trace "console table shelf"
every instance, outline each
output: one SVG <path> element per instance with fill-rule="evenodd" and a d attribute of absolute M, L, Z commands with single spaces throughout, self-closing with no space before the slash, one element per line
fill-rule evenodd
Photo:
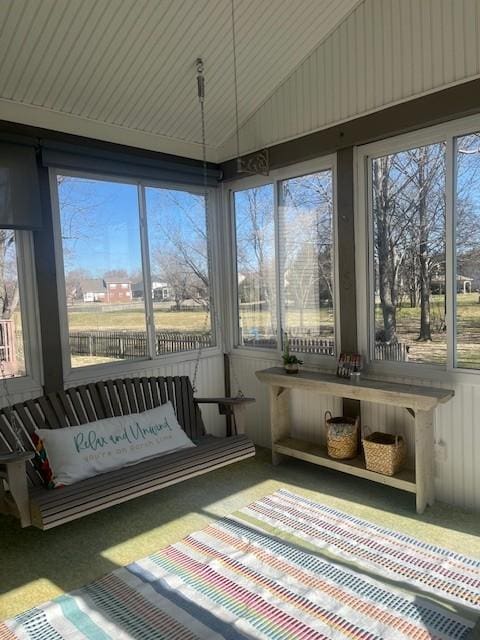
<path fill-rule="evenodd" d="M 307 441 L 295 438 L 286 438 L 276 442 L 273 446 L 273 451 L 278 454 L 285 455 L 343 472 L 352 475 L 374 481 L 378 483 L 384 484 L 413 493 L 416 493 L 415 474 L 413 470 L 403 469 L 394 476 L 386 476 L 366 469 L 364 459 L 362 455 L 350 460 L 339 460 L 333 459 L 328 456 L 326 448 L 320 444 Z"/>
<path fill-rule="evenodd" d="M 438 404 L 446 402 L 454 395 L 453 390 L 396 383 L 368 378 L 364 378 L 354 383 L 348 379 L 342 379 L 330 373 L 322 372 L 303 371 L 295 375 L 286 374 L 282 368 L 275 367 L 255 372 L 258 379 L 270 386 L 271 436 L 273 464 L 277 464 L 283 456 L 293 457 L 410 492 L 416 494 L 417 512 L 422 513 L 427 505 L 434 504 L 434 492 L 433 450 L 434 446 L 433 425 L 434 412 Z M 394 476 L 388 476 L 366 470 L 363 456 L 350 460 L 336 460 L 328 457 L 325 446 L 291 437 L 290 411 L 289 402 L 291 389 L 300 389 L 333 396 L 387 404 L 406 408 L 415 419 L 415 471 L 404 469 Z"/>

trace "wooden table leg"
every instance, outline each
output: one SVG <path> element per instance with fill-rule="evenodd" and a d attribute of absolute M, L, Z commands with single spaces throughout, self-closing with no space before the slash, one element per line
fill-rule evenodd
<path fill-rule="evenodd" d="M 434 493 L 434 449 L 433 410 L 425 411 L 417 410 L 415 414 L 415 455 L 416 493 L 416 501 L 417 513 L 423 513 L 427 505 L 433 505 L 435 497 Z"/>
<path fill-rule="evenodd" d="M 272 463 L 275 465 L 279 463 L 284 456 L 275 452 L 274 447 L 275 443 L 290 435 L 290 410 L 289 406 L 290 390 L 287 388 L 276 386 L 270 386 L 270 420 L 271 434 L 272 456 Z"/>

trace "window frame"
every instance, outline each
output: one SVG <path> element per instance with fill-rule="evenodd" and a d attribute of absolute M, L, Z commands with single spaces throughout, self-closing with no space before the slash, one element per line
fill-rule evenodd
<path fill-rule="evenodd" d="M 391 374 L 398 377 L 419 378 L 445 382 L 445 372 L 448 378 L 458 380 L 462 377 L 469 381 L 476 377 L 480 383 L 480 369 L 470 369 L 457 366 L 456 285 L 456 164 L 455 143 L 457 138 L 480 131 L 480 115 L 475 115 L 359 146 L 354 148 L 354 166 L 356 273 L 357 313 L 357 325 L 359 349 L 364 355 L 371 373 L 380 375 Z M 374 360 L 373 353 L 375 327 L 374 316 L 374 307 L 371 303 L 374 277 L 373 248 L 373 220 L 371 205 L 372 189 L 370 165 L 372 159 L 385 155 L 440 142 L 446 143 L 445 209 L 446 301 L 447 355 L 445 364 L 384 361 Z"/>
<path fill-rule="evenodd" d="M 41 392 L 43 383 L 42 352 L 39 319 L 38 299 L 33 240 L 33 235 L 31 231 L 21 230 L 15 230 L 15 245 L 17 261 L 17 269 L 19 292 L 19 302 L 21 315 L 25 366 L 25 375 L 6 379 L 9 393 L 13 395 L 26 393 Z M 6 400 L 3 387 L 0 391 L 2 402 Z"/>
<path fill-rule="evenodd" d="M 335 355 L 331 356 L 316 354 L 298 353 L 307 366 L 335 370 L 337 354 L 341 353 L 341 342 L 339 308 L 338 233 L 337 194 L 337 161 L 336 154 L 331 154 L 271 171 L 268 176 L 251 176 L 230 182 L 224 198 L 224 205 L 229 214 L 230 255 L 229 260 L 231 291 L 229 306 L 231 310 L 229 326 L 231 334 L 230 348 L 235 355 L 258 358 L 261 353 L 263 358 L 278 361 L 283 351 L 283 342 L 282 309 L 284 292 L 282 287 L 280 265 L 279 189 L 282 181 L 301 177 L 328 170 L 332 172 L 333 217 L 332 224 L 334 295 L 333 306 Z M 273 211 L 275 256 L 276 312 L 276 322 L 280 337 L 275 348 L 240 345 L 239 340 L 239 318 L 236 231 L 236 221 L 234 199 L 234 193 L 272 184 L 274 213 Z"/>
<path fill-rule="evenodd" d="M 144 305 L 148 355 L 144 358 L 72 367 L 69 340 L 68 317 L 65 284 L 65 274 L 61 233 L 61 218 L 56 176 L 63 175 L 84 179 L 133 185 L 137 188 L 139 234 L 144 291 L 151 291 L 150 253 L 145 192 L 146 187 L 173 190 L 202 195 L 207 193 L 206 212 L 207 242 L 210 287 L 212 335 L 215 339 L 215 345 L 202 348 L 201 359 L 220 355 L 222 351 L 216 319 L 218 312 L 219 289 L 218 284 L 219 262 L 217 234 L 218 220 L 218 200 L 216 188 L 162 181 L 139 179 L 100 173 L 50 167 L 49 172 L 57 279 L 57 292 L 59 303 L 64 379 L 66 383 L 80 381 L 91 377 L 119 375 L 123 373 L 140 371 L 150 368 L 156 362 L 163 364 L 192 361 L 196 356 L 197 350 L 183 351 L 175 353 L 157 355 L 155 351 L 155 329 L 153 313 L 153 301 L 151 296 L 145 296 Z"/>

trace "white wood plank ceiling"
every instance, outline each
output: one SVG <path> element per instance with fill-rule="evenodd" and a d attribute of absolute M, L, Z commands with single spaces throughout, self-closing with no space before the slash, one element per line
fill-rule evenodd
<path fill-rule="evenodd" d="M 217 150 L 235 131 L 231 9 L 231 0 L 1 0 L 0 5 L 0 118 L 193 157 L 200 157 L 200 122 L 195 80 L 195 59 L 200 55 L 205 61 L 207 129 L 210 160 L 217 160 Z M 240 122 L 245 122 L 338 24 L 360 3 L 356 0 L 235 0 L 235 24 L 237 44 L 239 111 Z"/>
<path fill-rule="evenodd" d="M 247 152 L 301 136 L 376 110 L 480 76 L 480 0 L 365 0 L 303 61 L 242 126 L 240 135 L 243 152 Z M 233 135 L 220 152 L 222 158 L 233 158 L 236 153 L 236 141 Z"/>

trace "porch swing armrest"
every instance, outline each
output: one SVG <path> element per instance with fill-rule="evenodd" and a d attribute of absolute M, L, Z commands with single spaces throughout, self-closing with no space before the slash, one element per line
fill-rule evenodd
<path fill-rule="evenodd" d="M 30 526 L 31 521 L 27 477 L 26 463 L 30 459 L 34 457 L 34 452 L 0 453 L 0 512 L 7 513 L 13 513 L 19 516 L 22 527 Z M 8 492 L 6 492 L 3 486 L 3 479 L 7 482 L 8 488 Z"/>
<path fill-rule="evenodd" d="M 24 461 L 26 464 L 26 461 L 32 459 L 35 455 L 33 451 L 22 451 L 20 452 L 16 452 L 0 453 L 0 466 L 7 465 L 10 463 L 15 463 Z"/>
<path fill-rule="evenodd" d="M 197 404 L 218 404 L 219 412 L 222 415 L 233 415 L 237 434 L 245 434 L 246 410 L 246 406 L 255 402 L 255 398 L 247 397 L 215 397 L 213 398 L 195 398 L 194 401 Z"/>

